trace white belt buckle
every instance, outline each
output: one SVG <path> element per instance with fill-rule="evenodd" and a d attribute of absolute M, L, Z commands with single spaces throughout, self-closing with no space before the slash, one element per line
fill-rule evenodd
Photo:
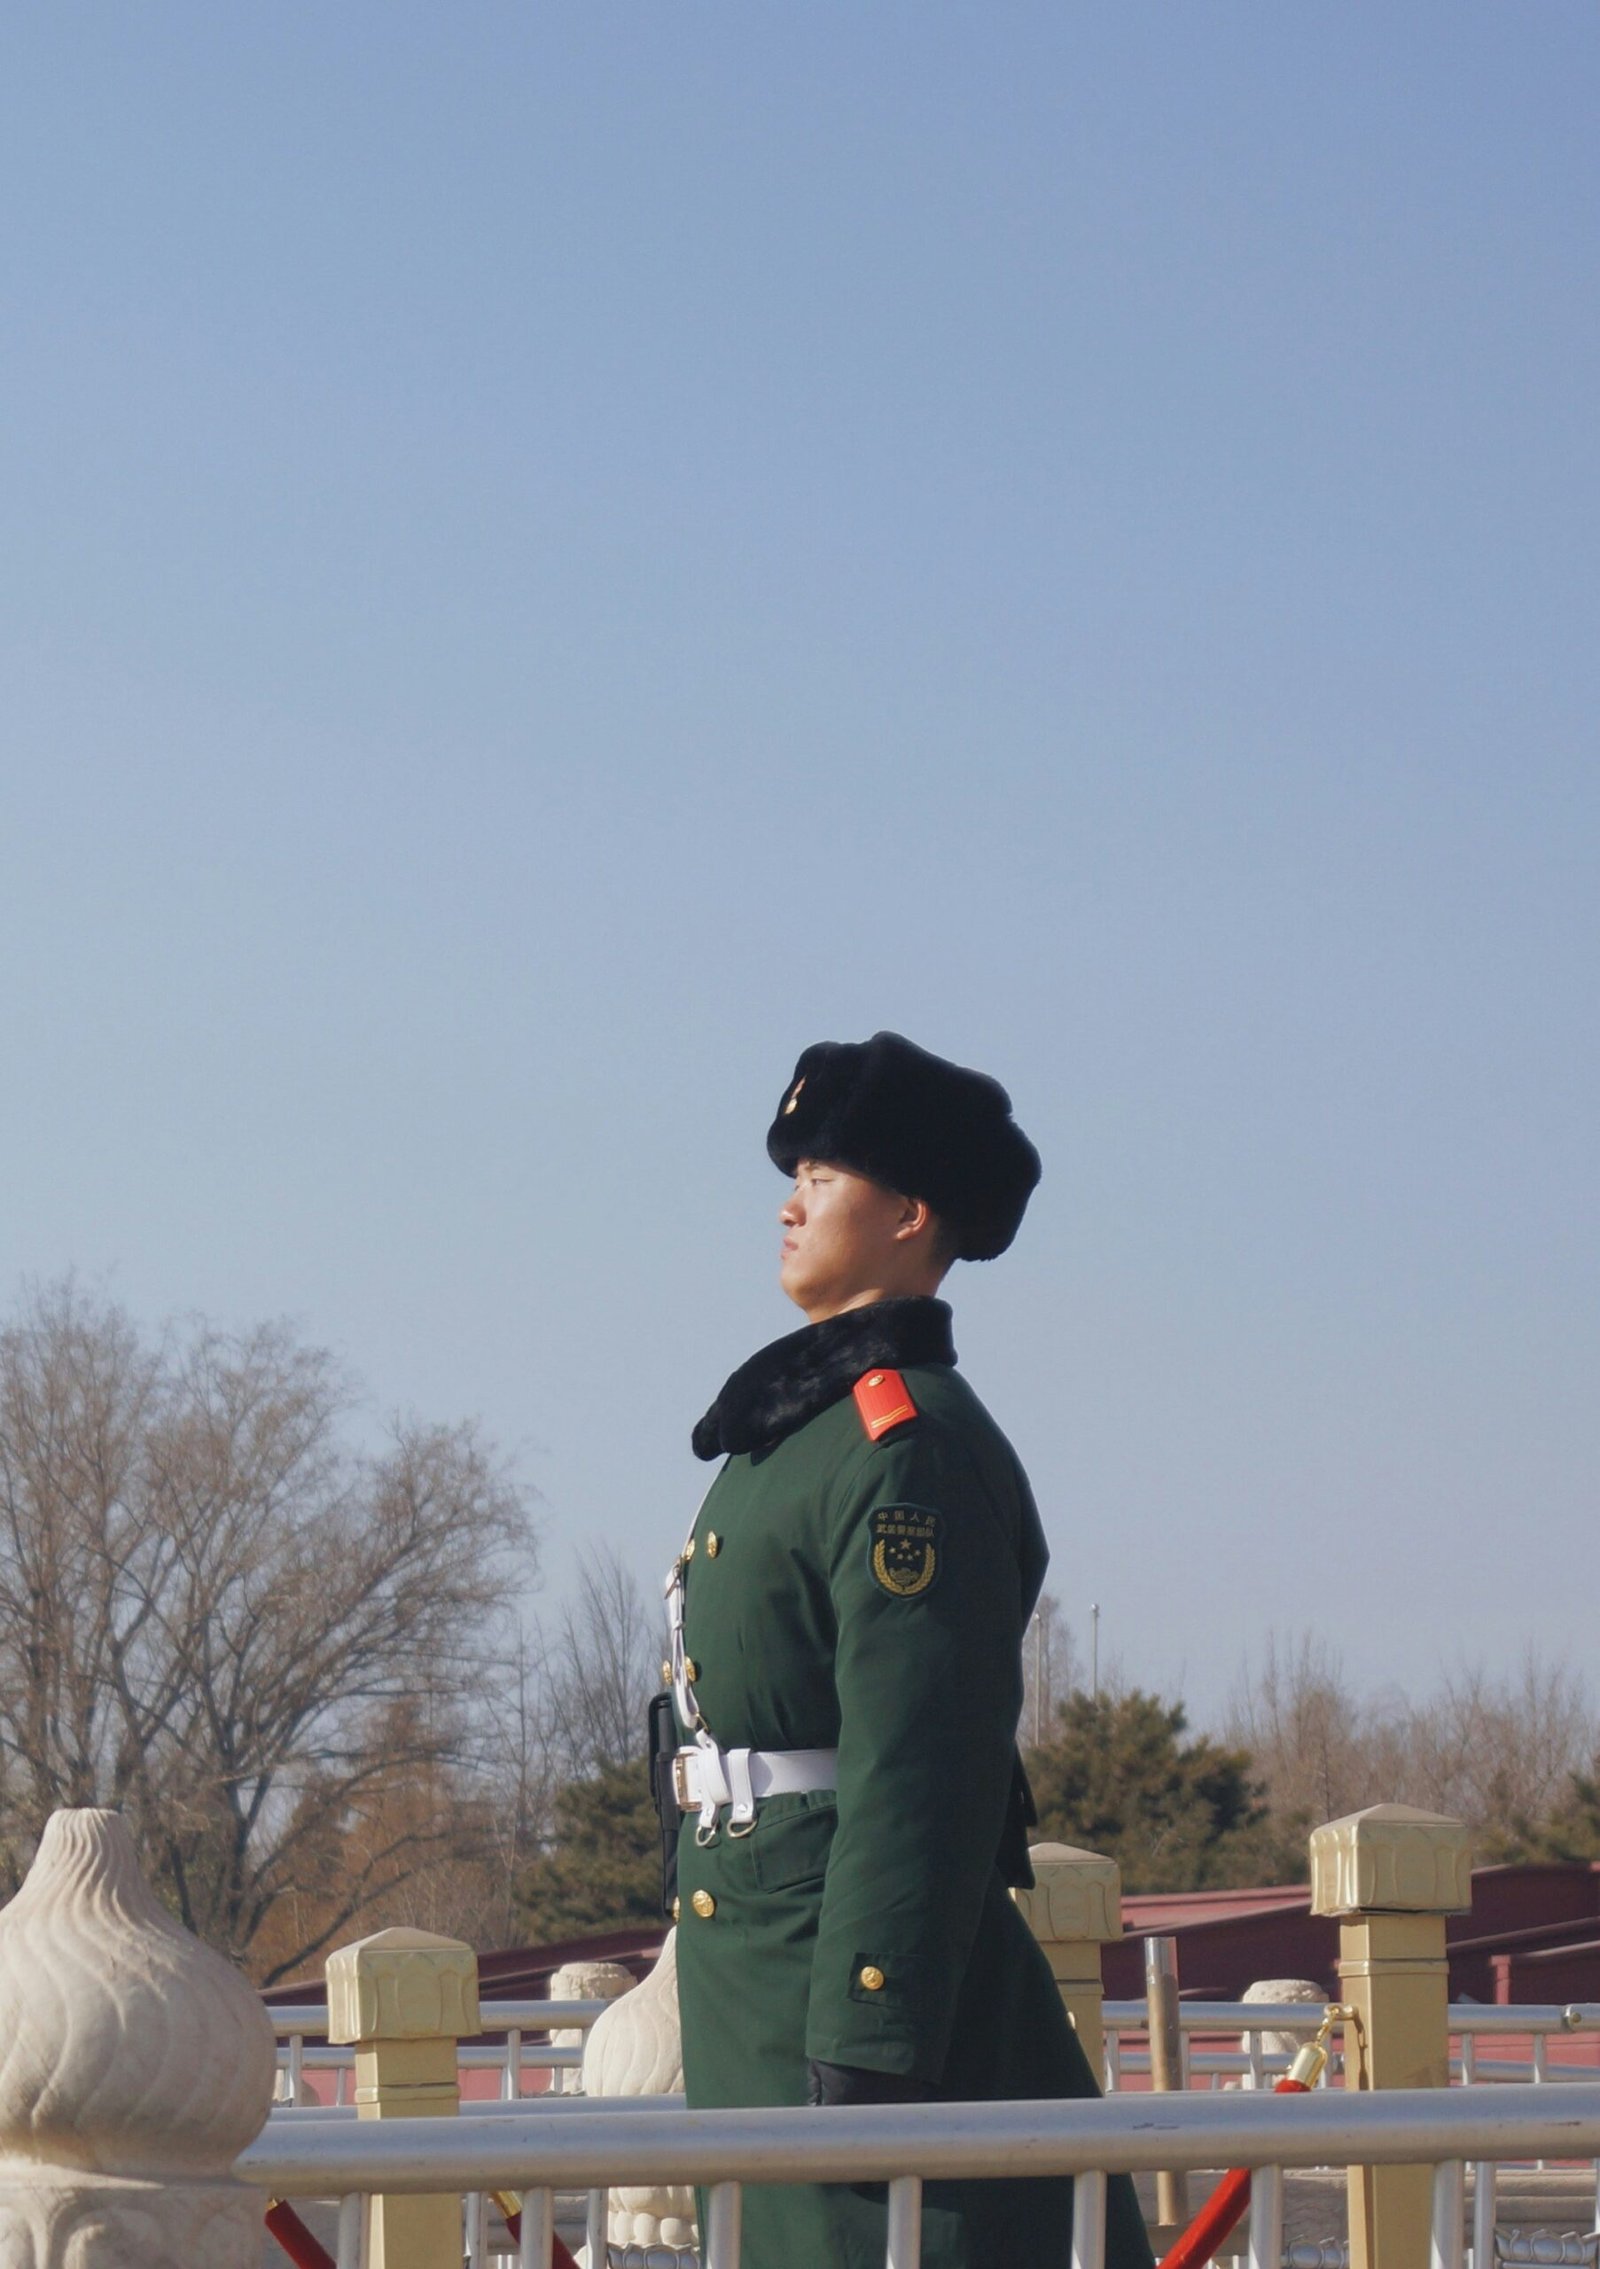
<path fill-rule="evenodd" d="M 690 1789 L 688 1769 L 690 1759 L 696 1752 L 681 1748 L 674 1753 L 672 1761 L 672 1781 L 674 1796 L 680 1810 L 686 1812 L 697 1808 L 697 1801 Z"/>
<path fill-rule="evenodd" d="M 729 1807 L 727 1831 L 731 1839 L 750 1835 L 757 1821 L 757 1805 L 764 1796 L 836 1788 L 836 1751 L 763 1752 L 744 1747 L 723 1750 L 703 1729 L 692 1743 L 675 1750 L 672 1760 L 672 1788 L 680 1812 L 699 1814 L 695 1839 L 702 1847 L 714 1840 L 722 1807 Z"/>

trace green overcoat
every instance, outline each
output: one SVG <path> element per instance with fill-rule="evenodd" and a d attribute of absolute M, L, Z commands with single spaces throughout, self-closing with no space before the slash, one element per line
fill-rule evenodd
<path fill-rule="evenodd" d="M 684 1571 L 686 1647 L 703 1724 L 723 1748 L 838 1749 L 837 1792 L 766 1797 L 750 1834 L 730 1835 L 726 1810 L 707 1844 L 690 1813 L 680 1829 L 678 1973 L 687 2097 L 693 2107 L 805 2104 L 809 2058 L 913 2078 L 947 2101 L 1088 2097 L 1098 2090 L 1042 1954 L 1012 1902 L 999 1863 L 1012 1797 L 1022 1638 L 1048 1559 L 1033 1495 L 1013 1450 L 948 1360 L 902 1370 L 912 1414 L 874 1436 L 849 1388 L 768 1448 L 727 1458 L 696 1521 Z M 1070 2248 L 1071 2182 L 1036 2179 L 1003 2183 L 930 2183 L 924 2199 L 924 2263 L 940 2269 L 1066 2269 Z M 887 2224 L 882 2186 L 751 2188 L 744 2206 L 744 2269 L 882 2269 Z M 1108 2257 L 1113 2269 L 1147 2269 L 1151 2258 L 1128 2180 L 1112 2181 Z"/>

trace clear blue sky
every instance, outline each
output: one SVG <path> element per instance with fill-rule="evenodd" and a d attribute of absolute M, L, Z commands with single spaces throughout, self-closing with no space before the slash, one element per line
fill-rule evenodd
<path fill-rule="evenodd" d="M 1600 19 L 1592 0 L 1394 5 L 718 5 L 65 5 L 11 12 L 0 74 L 4 1186 L 0 1289 L 75 1266 L 142 1315 L 291 1316 L 362 1371 L 379 1405 L 482 1418 L 544 1495 L 549 1598 L 585 1536 L 612 1538 L 653 1578 L 704 1485 L 686 1435 L 728 1367 L 796 1320 L 780 1299 L 765 1125 L 800 1047 L 889 1025 L 1006 1079 L 1047 1175 L 1014 1253 L 954 1282 L 963 1363 L 1031 1465 L 1074 1627 L 1095 1599 L 1127 1672 L 1213 1709 L 1265 1628 L 1321 1630 L 1360 1682 L 1591 1647 L 1600 1452 L 1597 1019 Z"/>

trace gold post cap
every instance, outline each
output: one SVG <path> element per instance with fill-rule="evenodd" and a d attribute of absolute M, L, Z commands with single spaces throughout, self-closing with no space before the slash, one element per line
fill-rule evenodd
<path fill-rule="evenodd" d="M 1468 1911 L 1471 1905 L 1471 1857 L 1469 1832 L 1462 1821 L 1403 1805 L 1379 1804 L 1318 1827 L 1310 1837 L 1313 1915 L 1342 1916 L 1378 1912 L 1443 1914 Z"/>
<path fill-rule="evenodd" d="M 328 2038 L 331 2043 L 471 2037 L 481 2031 L 476 1953 L 465 1943 L 416 1929 L 396 1926 L 330 1953 L 325 1966 L 328 1994 Z"/>
<path fill-rule="evenodd" d="M 1031 1847 L 1029 1854 L 1037 1881 L 1032 1889 L 1014 1889 L 1012 1896 L 1036 1937 L 1043 1942 L 1076 1941 L 1109 1942 L 1122 1937 L 1120 1906 L 1121 1884 L 1119 1863 L 1101 1854 L 1049 1841 Z"/>

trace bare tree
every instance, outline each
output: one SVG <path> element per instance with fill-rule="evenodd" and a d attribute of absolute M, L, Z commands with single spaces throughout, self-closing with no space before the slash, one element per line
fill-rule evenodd
<path fill-rule="evenodd" d="M 544 1654 L 545 1712 L 567 1776 L 582 1776 L 645 1754 L 645 1708 L 659 1683 L 662 1652 L 661 1617 L 649 1607 L 635 1575 L 612 1548 L 602 1545 L 583 1554 L 576 1598 L 567 1606 Z"/>
<path fill-rule="evenodd" d="M 1298 1877 L 1305 1870 L 1304 1839 L 1309 1827 L 1378 1801 L 1405 1802 L 1460 1818 L 1473 1829 L 1480 1858 L 1501 1861 L 1536 1849 L 1541 1829 L 1567 1800 L 1600 1742 L 1600 1730 L 1582 1680 L 1564 1663 L 1545 1664 L 1530 1649 L 1517 1676 L 1496 1681 L 1480 1668 L 1448 1674 L 1434 1695 L 1417 1703 L 1395 1688 L 1359 1701 L 1347 1685 L 1339 1659 L 1322 1641 L 1306 1633 L 1286 1644 L 1269 1635 L 1259 1672 L 1246 1671 L 1226 1720 L 1229 1738 L 1249 1750 L 1269 1795 L 1270 1845 L 1277 1867 Z"/>
<path fill-rule="evenodd" d="M 1019 1739 L 1023 1749 L 1035 1749 L 1055 1738 L 1060 1708 L 1079 1681 L 1075 1643 L 1057 1596 L 1048 1592 L 1041 1596 L 1023 1638 L 1024 1696 L 1019 1727 Z"/>
<path fill-rule="evenodd" d="M 52 1808 L 105 1803 L 125 1808 L 149 1867 L 188 1926 L 241 1957 L 257 1947 L 271 1917 L 274 1976 L 303 1961 L 461 1828 L 460 1775 L 474 1759 L 483 1660 L 497 1644 L 507 1586 L 531 1577 L 534 1545 L 524 1494 L 472 1428 L 397 1424 L 384 1455 L 359 1457 L 340 1438 L 353 1394 L 331 1359 L 275 1326 L 232 1337 L 203 1327 L 151 1349 L 122 1313 L 67 1284 L 36 1294 L 0 1340 L 0 1836 L 13 1877 Z"/>
<path fill-rule="evenodd" d="M 539 1674 L 541 1696 L 532 1715 L 543 1745 L 536 1761 L 543 1780 L 537 1830 L 516 1886 L 515 1916 L 521 1929 L 538 1937 L 560 1936 L 621 1922 L 654 1919 L 660 1914 L 661 1838 L 646 1767 L 648 1702 L 660 1685 L 663 1631 L 654 1601 L 615 1551 L 602 1545 L 583 1555 L 576 1593 L 542 1646 Z"/>
<path fill-rule="evenodd" d="M 1269 1632 L 1258 1672 L 1246 1668 L 1226 1720 L 1228 1739 L 1250 1751 L 1274 1816 L 1294 1833 L 1370 1802 L 1371 1756 L 1359 1708 L 1346 1683 L 1339 1657 L 1322 1640 L 1307 1632 L 1288 1642 Z"/>
<path fill-rule="evenodd" d="M 493 1794 L 486 1821 L 487 1882 L 482 1943 L 509 1944 L 519 1918 L 520 1886 L 528 1865 L 545 1840 L 561 1775 L 558 1741 L 546 1703 L 542 1655 L 537 1635 L 519 1626 L 504 1675 L 492 1682 L 486 1694 L 488 1775 Z"/>
<path fill-rule="evenodd" d="M 1465 1819 L 1476 1831 L 1484 1860 L 1518 1857 L 1571 1791 L 1573 1780 L 1595 1755 L 1600 1729 L 1582 1681 L 1565 1662 L 1545 1663 L 1529 1648 L 1517 1675 L 1497 1680 L 1479 1666 L 1448 1674 L 1436 1695 L 1417 1707 L 1404 1704 L 1384 1714 L 1374 1740 L 1384 1778 L 1402 1800 Z"/>

